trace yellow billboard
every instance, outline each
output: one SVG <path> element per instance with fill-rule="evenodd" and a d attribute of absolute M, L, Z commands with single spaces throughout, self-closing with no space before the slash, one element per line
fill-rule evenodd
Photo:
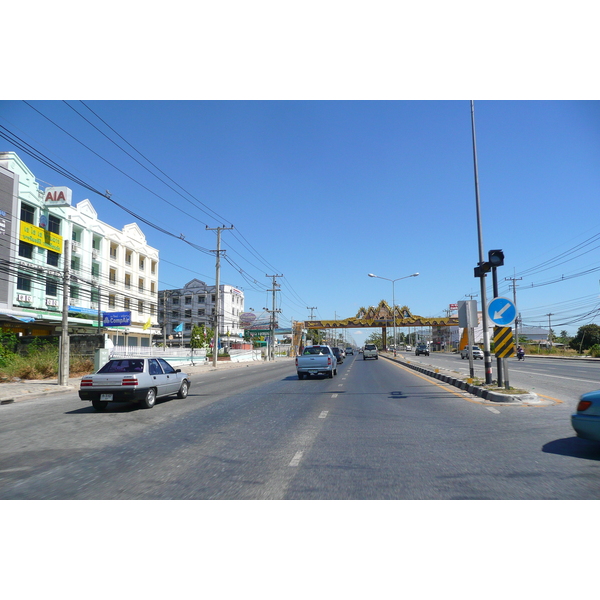
<path fill-rule="evenodd" d="M 63 239 L 60 235 L 53 233 L 29 223 L 21 221 L 20 226 L 20 240 L 52 251 L 61 254 L 63 249 Z"/>

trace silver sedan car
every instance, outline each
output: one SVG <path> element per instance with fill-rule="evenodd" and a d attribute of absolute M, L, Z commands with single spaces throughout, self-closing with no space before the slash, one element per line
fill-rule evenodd
<path fill-rule="evenodd" d="M 596 390 L 582 395 L 577 406 L 577 412 L 571 416 L 571 423 L 578 437 L 589 440 L 596 441 L 600 441 L 600 390 Z"/>
<path fill-rule="evenodd" d="M 94 408 L 99 411 L 105 410 L 109 402 L 130 402 L 137 403 L 144 408 L 152 408 L 158 398 L 174 395 L 182 399 L 187 397 L 190 386 L 189 376 L 180 369 L 176 369 L 163 359 L 154 357 L 129 357 L 110 360 L 94 374 L 83 377 L 80 384 L 79 396 L 82 401 L 91 401 Z"/>

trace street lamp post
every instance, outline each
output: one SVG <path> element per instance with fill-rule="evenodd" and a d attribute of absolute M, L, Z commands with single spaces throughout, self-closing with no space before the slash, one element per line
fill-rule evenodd
<path fill-rule="evenodd" d="M 394 350 L 394 356 L 396 356 L 397 337 L 396 336 L 396 323 L 395 300 L 395 282 L 407 278 L 419 276 L 418 272 L 410 275 L 395 279 L 391 279 L 380 276 L 370 273 L 368 275 L 369 277 L 382 279 L 387 280 L 392 282 L 393 294 L 393 306 L 392 310 L 393 314 Z"/>

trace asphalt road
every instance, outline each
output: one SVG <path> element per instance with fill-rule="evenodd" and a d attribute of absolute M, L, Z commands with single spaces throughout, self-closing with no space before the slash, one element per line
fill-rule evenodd
<path fill-rule="evenodd" d="M 227 371 L 213 371 L 194 376 L 189 398 L 161 400 L 151 411 L 124 405 L 111 406 L 106 413 L 97 413 L 74 394 L 29 400 L 2 407 L 0 430 L 0 499 L 600 499 L 600 445 L 575 438 L 569 422 L 570 404 L 561 400 L 546 406 L 494 405 L 384 359 L 364 361 L 360 355 L 346 359 L 333 379 L 315 378 L 299 381 L 291 360 Z"/>

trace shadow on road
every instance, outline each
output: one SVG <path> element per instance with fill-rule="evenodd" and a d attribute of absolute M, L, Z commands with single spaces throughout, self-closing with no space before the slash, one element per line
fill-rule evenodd
<path fill-rule="evenodd" d="M 542 448 L 543 452 L 591 460 L 600 461 L 600 443 L 586 440 L 574 436 L 572 437 L 555 440 L 546 444 Z"/>

